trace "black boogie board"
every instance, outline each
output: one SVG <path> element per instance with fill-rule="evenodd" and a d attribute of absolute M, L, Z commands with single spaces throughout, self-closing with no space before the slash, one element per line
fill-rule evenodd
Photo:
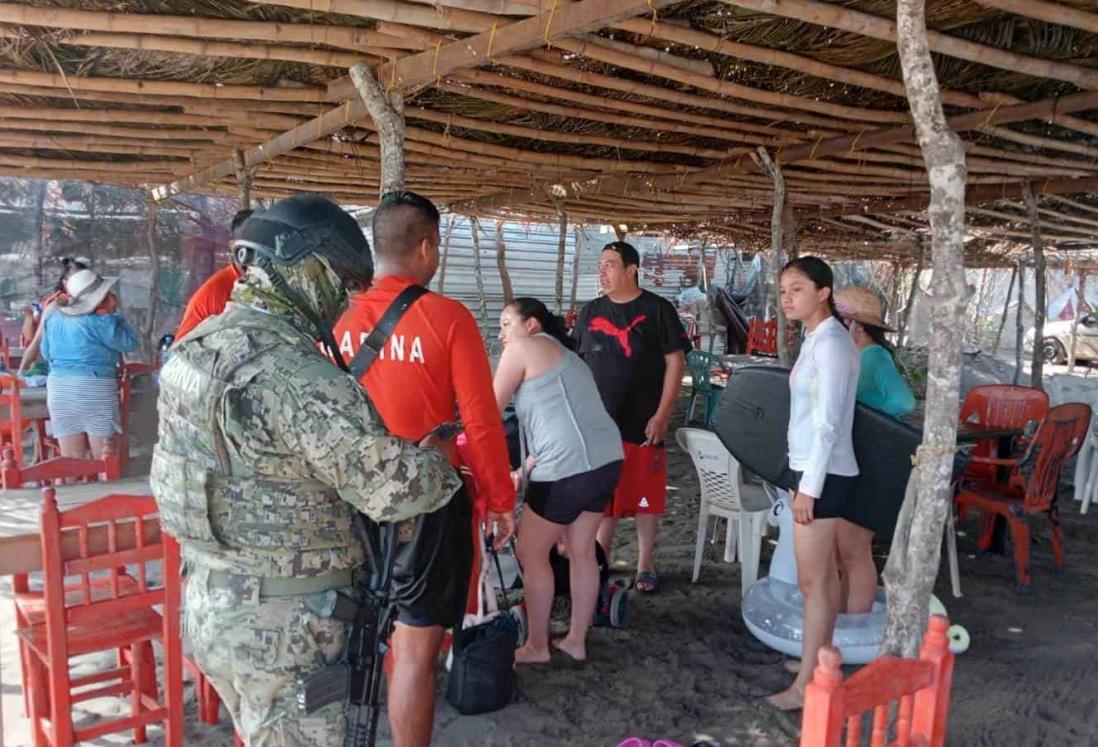
<path fill-rule="evenodd" d="M 719 438 L 743 467 L 778 487 L 790 490 L 796 489 L 796 482 L 787 462 L 787 431 L 790 412 L 789 370 L 774 366 L 753 366 L 736 369 L 717 406 L 712 425 Z M 881 540 L 891 539 L 912 466 L 911 459 L 922 439 L 921 431 L 861 404 L 856 406 L 853 434 L 853 443 L 860 473 L 853 498 L 843 508 L 843 517 L 874 530 Z"/>

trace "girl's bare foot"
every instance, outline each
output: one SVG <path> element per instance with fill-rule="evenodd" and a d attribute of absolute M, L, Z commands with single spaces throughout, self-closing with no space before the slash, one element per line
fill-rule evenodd
<path fill-rule="evenodd" d="M 579 661 L 585 661 L 587 657 L 585 642 L 582 641 L 578 643 L 572 640 L 568 637 L 553 640 L 552 646 L 564 653 L 574 660 Z"/>
<path fill-rule="evenodd" d="M 795 675 L 800 673 L 801 667 L 801 660 L 789 658 L 784 661 L 783 665 L 786 671 Z"/>
<path fill-rule="evenodd" d="M 551 659 L 551 655 L 548 648 L 538 649 L 532 648 L 528 644 L 515 649 L 515 660 L 516 664 L 535 664 L 548 663 Z"/>
<path fill-rule="evenodd" d="M 788 711 L 797 710 L 803 708 L 804 700 L 804 692 L 795 683 L 786 690 L 767 697 L 767 700 L 770 704 L 783 711 Z"/>

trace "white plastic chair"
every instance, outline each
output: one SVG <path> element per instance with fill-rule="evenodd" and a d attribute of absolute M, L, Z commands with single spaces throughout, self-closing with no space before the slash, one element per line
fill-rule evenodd
<path fill-rule="evenodd" d="M 701 496 L 692 580 L 697 583 L 700 573 L 703 550 L 709 516 L 724 517 L 727 521 L 724 562 L 733 562 L 737 557 L 741 565 L 741 596 L 757 580 L 761 548 L 761 539 L 765 532 L 767 514 L 772 502 L 761 484 L 744 483 L 740 465 L 724 446 L 715 434 L 706 430 L 694 428 L 680 428 L 676 433 L 676 439 L 680 447 L 690 454 L 698 476 Z"/>

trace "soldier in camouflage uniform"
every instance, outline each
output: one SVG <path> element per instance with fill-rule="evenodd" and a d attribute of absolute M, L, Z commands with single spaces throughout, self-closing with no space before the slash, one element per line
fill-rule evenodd
<path fill-rule="evenodd" d="M 301 745 L 342 747 L 345 732 L 346 704 L 331 704 L 306 717 L 297 712 L 298 679 L 339 659 L 345 639 L 345 626 L 324 616 L 336 591 L 352 586 L 352 574 L 366 558 L 352 522 L 355 509 L 377 522 L 400 522 L 446 506 L 461 484 L 456 473 L 440 452 L 388 437 L 361 387 L 317 348 L 318 341 L 335 351 L 331 325 L 345 308 L 348 290 L 366 288 L 373 274 L 369 246 L 354 220 L 328 199 L 300 194 L 252 217 L 238 230 L 236 248 L 248 268 L 223 315 L 207 319 L 176 346 L 160 377 L 160 432 L 152 467 L 152 483 L 165 528 L 180 541 L 188 575 L 184 598 L 184 630 L 199 665 L 214 685 L 250 747 Z"/>

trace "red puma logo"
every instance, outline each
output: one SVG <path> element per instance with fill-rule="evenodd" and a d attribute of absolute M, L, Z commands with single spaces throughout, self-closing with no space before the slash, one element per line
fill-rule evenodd
<path fill-rule="evenodd" d="M 646 315 L 642 314 L 631 321 L 627 327 L 621 329 L 612 323 L 609 319 L 599 316 L 592 319 L 589 325 L 589 331 L 602 333 L 617 340 L 621 346 L 626 358 L 632 357 L 632 348 L 628 338 L 631 331 L 640 324 L 646 320 Z"/>

